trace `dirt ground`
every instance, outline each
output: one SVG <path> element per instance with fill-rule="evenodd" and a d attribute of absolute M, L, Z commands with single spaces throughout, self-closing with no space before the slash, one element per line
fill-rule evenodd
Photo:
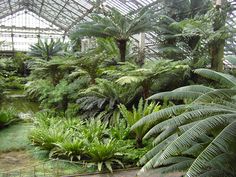
<path fill-rule="evenodd" d="M 174 173 L 163 175 L 158 174 L 148 175 L 137 175 L 138 171 L 138 169 L 136 169 L 134 170 L 123 171 L 115 172 L 112 174 L 103 174 L 87 175 L 78 175 L 74 177 L 145 177 L 143 176 L 148 177 L 181 177 L 182 175 L 182 173 Z M 65 177 L 70 177 L 68 176 L 62 176 Z"/>
<path fill-rule="evenodd" d="M 35 159 L 26 151 L 11 151 L 13 152 L 8 152 L 0 153 L 0 172 L 9 172 L 9 174 L 12 172 L 19 170 L 24 170 L 28 168 L 29 169 L 33 166 L 39 164 L 39 161 Z M 166 175 L 152 174 L 154 175 L 137 175 L 139 169 L 133 169 L 131 170 L 119 170 L 115 172 L 112 174 L 88 174 L 72 175 L 62 176 L 65 177 L 113 177 L 181 177 L 182 173 L 174 173 Z M 52 175 L 47 176 L 53 177 Z M 44 176 L 48 177 L 46 176 L 48 175 L 43 175 Z"/>
<path fill-rule="evenodd" d="M 8 171 L 12 169 L 16 169 L 25 168 L 28 166 L 36 165 L 38 161 L 33 158 L 27 153 L 24 151 L 10 151 L 12 152 L 8 152 L 0 153 L 0 171 Z"/>

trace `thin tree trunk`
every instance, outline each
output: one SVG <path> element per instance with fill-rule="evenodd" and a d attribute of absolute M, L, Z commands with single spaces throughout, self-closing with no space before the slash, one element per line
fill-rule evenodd
<path fill-rule="evenodd" d="M 151 81 L 148 81 L 150 80 L 146 81 L 142 84 L 143 90 L 143 95 L 144 99 L 147 99 L 149 96 L 149 91 L 150 87 L 149 89 L 149 83 L 147 83 Z"/>
<path fill-rule="evenodd" d="M 121 62 L 125 62 L 127 60 L 125 59 L 126 53 L 126 48 L 127 40 L 117 40 L 118 46 L 120 53 L 120 60 Z"/>

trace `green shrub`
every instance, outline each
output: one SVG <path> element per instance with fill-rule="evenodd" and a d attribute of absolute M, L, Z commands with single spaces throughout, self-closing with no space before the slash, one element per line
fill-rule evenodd
<path fill-rule="evenodd" d="M 151 113 L 159 111 L 160 107 L 157 103 L 156 105 L 155 102 L 148 103 L 147 101 L 144 102 L 142 98 L 141 98 L 137 107 L 137 108 L 133 106 L 132 111 L 127 110 L 127 109 L 124 104 L 123 106 L 122 103 L 119 107 L 121 113 L 131 127 L 133 125 L 143 117 Z M 143 147 L 143 145 L 142 140 L 144 136 L 149 129 L 150 125 L 150 123 L 148 123 L 133 130 L 134 134 L 135 132 L 136 146 L 139 147 Z"/>
<path fill-rule="evenodd" d="M 120 146 L 118 141 L 111 139 L 106 140 L 102 141 L 98 139 L 97 139 L 91 143 L 87 148 L 87 153 L 90 158 L 90 161 L 96 163 L 99 171 L 102 171 L 103 165 L 111 172 L 112 172 L 112 164 L 114 163 L 118 164 L 123 167 L 124 167 L 123 163 L 119 160 L 118 159 L 121 154 L 122 150 L 121 146 Z"/>
<path fill-rule="evenodd" d="M 91 164 L 98 166 L 99 172 L 105 168 L 112 172 L 112 169 L 118 167 L 118 165 L 123 167 L 123 163 L 129 162 L 130 164 L 132 158 L 134 161 L 132 162 L 133 166 L 137 161 L 140 155 L 138 149 L 136 154 L 132 156 L 132 152 L 135 148 L 134 141 L 128 139 L 129 126 L 127 130 L 126 127 L 125 122 L 121 122 L 114 127 L 108 127 L 108 123 L 104 123 L 98 119 L 91 119 L 86 121 L 82 121 L 78 118 L 76 119 L 72 119 L 57 117 L 50 113 L 45 112 L 36 114 L 36 118 L 34 119 L 35 127 L 30 134 L 29 139 L 31 140 L 32 144 L 38 147 L 42 150 L 47 150 L 50 158 L 59 158 L 74 161 L 84 161 Z M 126 158 L 123 156 L 127 156 Z"/>
<path fill-rule="evenodd" d="M 17 121 L 18 119 L 19 121 L 17 113 L 15 109 L 10 107 L 11 108 L 4 108 L 0 109 L 0 129 L 12 123 Z"/>

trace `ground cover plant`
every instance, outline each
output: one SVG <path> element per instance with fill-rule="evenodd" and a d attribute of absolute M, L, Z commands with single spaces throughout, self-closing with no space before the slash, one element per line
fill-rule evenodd
<path fill-rule="evenodd" d="M 0 111 L 0 129 L 1 129 L 15 122 L 19 121 L 18 115 L 16 110 L 15 109 L 10 107 L 11 108 L 1 108 Z"/>
<path fill-rule="evenodd" d="M 69 119 L 59 117 L 55 117 L 46 113 L 38 113 L 34 121 L 35 127 L 30 134 L 29 138 L 34 146 L 38 147 L 42 150 L 47 150 L 49 158 L 58 158 L 73 161 L 77 161 L 89 163 L 91 165 L 96 165 L 99 171 L 106 169 L 112 172 L 113 168 L 122 167 L 126 165 L 135 165 L 138 158 L 146 152 L 150 148 L 145 148 L 137 149 L 135 146 L 135 139 L 132 139 L 132 135 L 130 135 L 129 126 L 121 122 L 114 127 L 108 127 L 108 123 L 104 123 L 100 120 L 93 119 L 85 121 L 83 121 L 77 118 Z M 155 105 L 151 105 L 148 107 L 152 107 Z"/>

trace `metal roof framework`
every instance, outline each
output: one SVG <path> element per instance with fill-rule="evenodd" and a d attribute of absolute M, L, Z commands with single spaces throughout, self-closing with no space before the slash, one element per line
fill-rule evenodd
<path fill-rule="evenodd" d="M 90 20 L 90 15 L 93 10 L 98 6 L 103 5 L 107 8 L 115 8 L 119 10 L 122 14 L 127 14 L 131 12 L 134 12 L 141 8 L 145 6 L 152 6 L 156 5 L 158 11 L 162 8 L 159 4 L 164 0 L 0 0 L 0 20 L 13 15 L 21 11 L 27 11 L 38 16 L 44 19 L 50 23 L 52 28 L 48 29 L 42 28 L 40 33 L 51 34 L 66 35 L 75 25 L 84 21 Z M 231 3 L 233 8 L 232 8 L 228 22 L 229 25 L 235 29 L 236 25 L 236 0 L 229 0 Z M 151 50 L 151 46 L 155 45 L 155 41 L 153 38 L 155 35 L 155 33 L 149 33 L 146 35 L 147 43 L 147 47 Z M 17 33 L 17 30 L 20 31 L 20 27 L 10 26 L 6 26 L 2 25 L 4 26 L 0 26 L 4 31 L 9 31 L 9 35 L 13 35 L 13 33 Z M 31 33 L 34 35 L 38 29 L 34 29 L 25 27 L 23 29 L 27 31 L 27 33 Z M 232 44 L 236 45 L 235 36 L 228 43 L 229 49 Z"/>

